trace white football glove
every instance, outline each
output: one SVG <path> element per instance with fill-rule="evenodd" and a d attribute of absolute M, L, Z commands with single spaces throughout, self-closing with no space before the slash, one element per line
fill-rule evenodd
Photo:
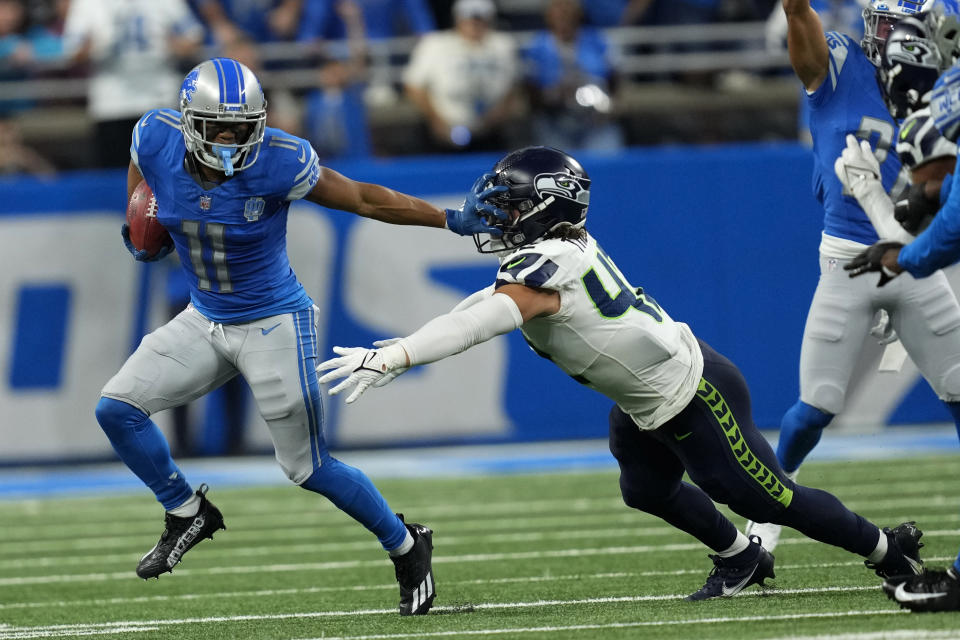
<path fill-rule="evenodd" d="M 846 192 L 851 193 L 856 197 L 870 186 L 871 182 L 880 182 L 881 173 L 879 163 L 870 146 L 869 141 L 865 140 L 858 141 L 854 135 L 848 134 L 846 138 L 846 147 L 835 162 L 835 172 Z"/>
<path fill-rule="evenodd" d="M 317 381 L 322 384 L 346 378 L 329 390 L 329 395 L 337 395 L 353 386 L 353 390 L 346 400 L 347 405 L 353 403 L 368 388 L 383 380 L 391 372 L 404 366 L 407 359 L 406 353 L 398 343 L 385 348 L 376 350 L 357 347 L 333 347 L 333 351 L 342 357 L 332 358 L 317 365 L 317 372 L 330 370 Z"/>
<path fill-rule="evenodd" d="M 399 367 L 384 374 L 380 379 L 373 383 L 373 387 L 382 387 L 388 384 L 397 377 L 408 371 L 410 367 Z M 378 348 L 383 348 L 397 343 L 402 339 L 395 336 L 395 338 L 386 339 L 374 341 L 373 345 Z"/>

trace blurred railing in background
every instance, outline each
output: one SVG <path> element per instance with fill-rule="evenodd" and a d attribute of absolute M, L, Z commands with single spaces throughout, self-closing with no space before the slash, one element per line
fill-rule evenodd
<path fill-rule="evenodd" d="M 629 145 L 796 139 L 799 86 L 790 69 L 786 49 L 770 51 L 765 42 L 765 25 L 762 21 L 688 26 L 626 27 L 604 30 L 614 50 L 621 81 L 611 111 L 623 125 Z M 27 141 L 64 168 L 84 167 L 83 144 L 92 134 L 91 124 L 85 112 L 87 79 L 63 63 L 37 64 L 30 79 L 0 81 L 0 101 L 29 103 L 31 108 L 15 111 L 12 116 Z M 420 115 L 404 97 L 399 82 L 417 38 L 403 37 L 368 42 L 368 86 L 366 100 L 374 150 L 378 156 L 403 155 L 420 152 Z M 259 75 L 266 90 L 286 90 L 297 96 L 318 87 L 318 68 L 334 43 L 319 41 L 315 43 L 265 43 L 258 46 L 263 65 Z M 527 128 L 525 108 L 520 107 L 511 126 L 521 133 Z M 510 32 L 521 46 L 533 37 L 533 31 Z M 204 57 L 219 53 L 211 49 L 204 51 Z"/>

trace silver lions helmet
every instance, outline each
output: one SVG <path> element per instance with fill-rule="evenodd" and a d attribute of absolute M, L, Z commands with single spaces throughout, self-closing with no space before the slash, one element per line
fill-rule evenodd
<path fill-rule="evenodd" d="M 214 58 L 199 64 L 188 73 L 183 82 L 179 98 L 181 117 L 181 129 L 187 150 L 203 165 L 224 172 L 227 176 L 250 167 L 256 161 L 264 135 L 266 116 L 266 101 L 259 81 L 248 67 L 230 58 Z M 225 131 L 230 133 L 218 141 L 218 136 Z"/>
<path fill-rule="evenodd" d="M 872 0 L 863 10 L 863 17 L 865 30 L 861 45 L 869 60 L 876 66 L 880 65 L 884 45 L 888 36 L 899 21 L 906 17 L 912 16 L 923 19 L 933 8 L 938 0 Z"/>

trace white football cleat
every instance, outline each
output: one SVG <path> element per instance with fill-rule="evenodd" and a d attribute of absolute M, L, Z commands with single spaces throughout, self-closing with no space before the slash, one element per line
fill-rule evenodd
<path fill-rule="evenodd" d="M 769 523 L 761 523 L 748 520 L 744 532 L 749 537 L 756 536 L 760 538 L 760 544 L 766 551 L 771 552 L 775 549 L 778 544 L 782 529 L 781 525 Z"/>

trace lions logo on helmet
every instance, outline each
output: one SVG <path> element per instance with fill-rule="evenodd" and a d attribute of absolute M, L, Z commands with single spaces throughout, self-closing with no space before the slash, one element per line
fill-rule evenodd
<path fill-rule="evenodd" d="M 905 18 L 895 28 L 887 40 L 878 76 L 884 91 L 884 99 L 893 118 L 901 119 L 928 103 L 930 93 L 940 73 L 941 60 L 939 50 L 936 44 L 929 36 L 929 32 L 925 23 L 915 18 Z"/>
<path fill-rule="evenodd" d="M 572 157 L 560 150 L 536 145 L 512 152 L 496 163 L 493 170 L 495 175 L 493 186 L 505 185 L 509 190 L 489 201 L 508 214 L 508 220 L 493 223 L 503 232 L 502 238 L 492 238 L 482 233 L 474 237 L 479 253 L 502 253 L 523 245 L 533 243 L 559 232 L 565 227 L 582 228 L 585 222 L 589 201 L 590 179 L 583 167 Z"/>
<path fill-rule="evenodd" d="M 194 69 L 186 76 L 182 84 L 180 96 L 181 103 L 191 103 L 192 97 L 196 90 L 199 73 L 198 69 Z"/>

